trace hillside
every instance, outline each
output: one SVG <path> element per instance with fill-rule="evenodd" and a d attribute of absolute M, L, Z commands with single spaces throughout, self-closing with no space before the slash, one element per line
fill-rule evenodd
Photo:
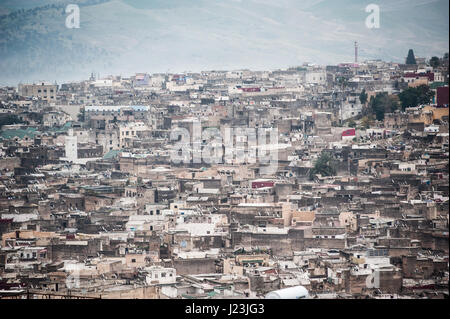
<path fill-rule="evenodd" d="M 402 62 L 409 48 L 413 48 L 417 56 L 441 55 L 448 50 L 448 0 L 381 1 L 381 28 L 368 30 L 364 23 L 367 13 L 363 10 L 370 1 L 352 0 L 310 0 L 306 1 L 282 0 L 277 2 L 266 0 L 148 0 L 94 0 L 70 1 L 81 5 L 81 29 L 65 29 L 65 11 L 66 1 L 54 0 L 39 1 L 45 6 L 36 7 L 36 2 L 29 0 L 12 1 L 6 0 L 0 4 L 0 26 L 0 84 L 14 84 L 42 79 L 62 81 L 86 78 L 91 72 L 128 75 L 138 71 L 155 72 L 178 72 L 190 70 L 248 68 L 255 69 L 285 67 L 300 64 L 304 62 L 333 63 L 353 60 L 353 41 L 359 41 L 361 50 L 361 58 L 377 58 Z"/>

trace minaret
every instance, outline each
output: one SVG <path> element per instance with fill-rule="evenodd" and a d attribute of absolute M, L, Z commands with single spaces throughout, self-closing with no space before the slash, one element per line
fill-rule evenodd
<path fill-rule="evenodd" d="M 73 162 L 78 158 L 77 139 L 77 135 L 73 133 L 73 128 L 69 128 L 67 137 L 66 135 L 65 138 L 65 157 L 67 161 Z"/>
<path fill-rule="evenodd" d="M 355 40 L 355 63 L 358 63 L 358 44 Z"/>

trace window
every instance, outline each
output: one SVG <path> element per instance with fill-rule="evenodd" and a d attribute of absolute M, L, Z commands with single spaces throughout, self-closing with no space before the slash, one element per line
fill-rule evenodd
<path fill-rule="evenodd" d="M 137 262 L 135 261 L 137 260 L 133 258 L 131 261 L 133 263 Z"/>

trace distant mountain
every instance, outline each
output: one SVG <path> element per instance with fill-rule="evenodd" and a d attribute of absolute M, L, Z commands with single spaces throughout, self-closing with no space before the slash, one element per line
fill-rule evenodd
<path fill-rule="evenodd" d="M 354 0 L 156 0 L 86 0 L 82 1 L 64 0 L 4 0 L 0 4 L 0 85 L 34 81 L 42 79 L 59 82 L 87 78 L 92 71 L 103 74 L 118 74 L 129 75 L 135 72 L 174 72 L 240 68 L 267 69 L 297 65 L 306 62 L 329 64 L 353 60 L 353 41 L 359 41 L 361 59 L 377 58 L 402 62 L 411 47 L 418 57 L 442 56 L 448 49 L 449 24 L 448 19 L 449 0 L 378 0 L 381 10 L 380 29 L 369 29 L 365 27 L 366 5 L 374 1 Z M 80 3 L 81 29 L 67 29 L 65 8 L 68 3 Z"/>

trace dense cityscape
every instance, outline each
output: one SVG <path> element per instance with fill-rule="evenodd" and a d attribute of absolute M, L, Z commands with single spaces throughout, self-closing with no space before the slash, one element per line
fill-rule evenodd
<path fill-rule="evenodd" d="M 303 289 L 301 298 L 337 299 L 448 298 L 449 262 L 449 119 L 448 52 L 439 57 L 421 58 L 406 50 L 404 64 L 369 59 L 359 63 L 356 42 L 354 62 L 329 65 L 307 64 L 273 71 L 221 70 L 192 73 L 139 73 L 128 76 L 90 74 L 85 81 L 59 83 L 44 81 L 0 87 L 0 298 L 43 298 L 249 299 L 283 297 L 272 293 L 296 287 Z"/>

